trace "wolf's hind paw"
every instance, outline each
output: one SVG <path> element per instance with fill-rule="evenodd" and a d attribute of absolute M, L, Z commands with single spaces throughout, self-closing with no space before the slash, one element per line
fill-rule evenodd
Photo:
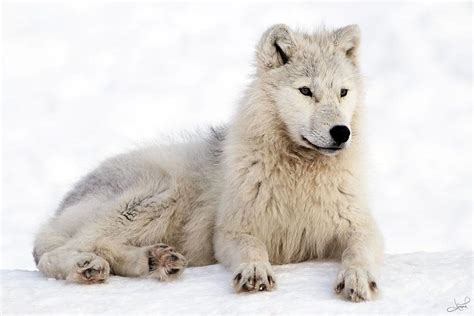
<path fill-rule="evenodd" d="M 171 247 L 165 244 L 157 244 L 149 248 L 148 253 L 149 277 L 157 278 L 162 281 L 173 279 L 180 275 L 184 270 L 187 264 L 187 261 L 184 256 L 177 252 Z"/>
<path fill-rule="evenodd" d="M 108 262 L 103 258 L 91 253 L 80 254 L 75 266 L 66 279 L 73 282 L 87 284 L 102 283 L 107 279 L 110 274 L 110 267 Z"/>

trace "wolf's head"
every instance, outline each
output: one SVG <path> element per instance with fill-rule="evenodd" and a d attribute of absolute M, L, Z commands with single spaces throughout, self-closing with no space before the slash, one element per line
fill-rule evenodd
<path fill-rule="evenodd" d="M 361 81 L 357 55 L 360 39 L 359 26 L 352 25 L 333 31 L 323 31 L 313 34 L 308 34 L 292 31 L 285 25 L 280 24 L 272 27 L 265 32 L 257 47 L 257 74 L 267 94 L 272 100 L 276 107 L 279 116 L 286 126 L 290 138 L 299 145 L 316 150 L 327 155 L 334 155 L 349 145 L 351 140 L 351 121 L 361 94 Z"/>

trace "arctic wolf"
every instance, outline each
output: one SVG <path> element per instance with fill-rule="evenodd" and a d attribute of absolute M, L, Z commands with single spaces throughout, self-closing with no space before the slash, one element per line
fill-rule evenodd
<path fill-rule="evenodd" d="M 256 48 L 256 75 L 239 106 L 238 112 L 228 126 L 212 129 L 205 135 L 197 135 L 183 143 L 170 146 L 152 146 L 114 157 L 106 161 L 80 181 L 65 197 L 54 216 L 38 233 L 33 253 L 38 267 L 47 276 L 82 283 L 95 283 L 105 281 L 110 274 L 171 280 L 181 274 L 186 266 L 201 266 L 219 262 L 233 270 L 233 281 L 236 291 L 268 291 L 275 288 L 277 279 L 271 264 L 293 263 L 318 258 L 335 258 L 341 260 L 340 272 L 335 276 L 334 291 L 353 301 L 374 299 L 378 290 L 377 277 L 383 254 L 382 238 L 367 207 L 362 161 L 366 148 L 361 139 L 361 113 L 363 105 L 363 88 L 358 62 L 360 35 L 359 26 L 351 25 L 333 31 L 323 30 L 310 34 L 294 31 L 284 25 L 275 25 L 264 33 Z"/>

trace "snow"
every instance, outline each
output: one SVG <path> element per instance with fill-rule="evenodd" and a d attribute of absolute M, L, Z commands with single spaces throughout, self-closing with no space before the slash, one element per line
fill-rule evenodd
<path fill-rule="evenodd" d="M 448 307 L 454 306 L 454 298 L 458 302 L 463 302 L 466 296 L 473 298 L 472 293 L 472 277 L 465 273 L 472 268 L 472 253 L 464 252 L 447 252 L 443 253 L 417 253 L 401 255 L 392 255 L 387 258 L 379 284 L 382 290 L 382 295 L 378 300 L 370 302 L 354 303 L 342 300 L 333 293 L 332 287 L 339 265 L 333 262 L 308 262 L 275 267 L 279 287 L 272 292 L 267 292 L 235 294 L 230 284 L 232 274 L 219 265 L 187 269 L 180 279 L 165 284 L 151 279 L 133 279 L 113 276 L 105 284 L 89 286 L 72 284 L 45 278 L 37 272 L 27 271 L 1 271 L 1 278 L 4 292 L 2 299 L 3 311 L 19 313 L 92 313 L 123 314 L 127 313 L 180 314 L 190 313 L 209 314 L 292 314 L 355 313 L 445 313 Z M 472 312 L 472 305 L 469 309 L 464 312 Z"/>
<path fill-rule="evenodd" d="M 2 153 L 1 268 L 4 312 L 81 311 L 136 312 L 157 311 L 236 312 L 364 312 L 425 311 L 442 313 L 455 297 L 458 301 L 469 293 L 472 279 L 472 153 L 472 28 L 472 4 L 468 2 L 382 3 L 369 2 L 301 3 L 162 3 L 95 1 L 77 1 L 73 4 L 29 2 L 3 4 L 2 29 Z M 165 141 L 169 135 L 227 121 L 252 74 L 253 49 L 260 35 L 269 25 L 282 22 L 308 31 L 322 24 L 332 28 L 357 22 L 362 28 L 361 66 L 367 79 L 367 137 L 372 211 L 384 234 L 388 256 L 383 277 L 384 298 L 378 302 L 354 305 L 337 300 L 329 290 L 336 268 L 335 263 L 308 263 L 276 267 L 281 287 L 275 292 L 248 296 L 231 294 L 228 274 L 219 266 L 189 269 L 182 280 L 168 284 L 114 277 L 105 285 L 84 287 L 44 279 L 38 273 L 11 269 L 35 270 L 31 252 L 34 233 L 53 212 L 60 199 L 75 181 L 105 158 L 143 144 Z"/>

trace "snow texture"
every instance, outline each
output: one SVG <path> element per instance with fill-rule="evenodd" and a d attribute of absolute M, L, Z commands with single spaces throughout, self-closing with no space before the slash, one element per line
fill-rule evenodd
<path fill-rule="evenodd" d="M 465 272 L 470 271 L 472 263 L 472 253 L 447 252 L 443 253 L 417 253 L 401 255 L 392 255 L 387 258 L 379 285 L 382 290 L 382 296 L 377 301 L 357 303 L 345 301 L 335 295 L 332 289 L 338 267 L 337 263 L 316 261 L 274 267 L 279 287 L 272 292 L 266 292 L 235 294 L 230 283 L 231 273 L 219 265 L 187 269 L 179 280 L 167 283 L 163 283 L 150 279 L 135 279 L 112 276 L 106 283 L 98 285 L 78 285 L 43 277 L 39 272 L 21 271 L 1 271 L 1 278 L 4 292 L 2 299 L 3 311 L 19 313 L 50 313 L 54 312 L 123 314 L 128 313 L 179 314 L 191 313 L 208 314 L 292 314 L 355 313 L 423 313 L 427 314 L 446 313 L 446 308 L 454 306 L 454 298 L 458 302 L 464 302 L 465 296 L 472 297 L 472 277 Z M 463 312 L 472 313 L 473 305 L 469 304 Z"/>
<path fill-rule="evenodd" d="M 29 2 L 3 4 L 2 25 L 3 58 L 2 63 L 2 164 L 1 269 L 35 269 L 31 254 L 33 237 L 39 226 L 52 215 L 60 200 L 73 183 L 104 159 L 140 145 L 168 141 L 170 135 L 228 121 L 242 92 L 251 79 L 254 47 L 262 32 L 273 23 L 286 23 L 292 27 L 310 31 L 323 24 L 330 28 L 357 23 L 362 29 L 361 66 L 367 79 L 367 147 L 372 211 L 384 234 L 387 253 L 400 255 L 388 256 L 382 280 L 384 299 L 370 304 L 350 304 L 335 298 L 330 290 L 336 271 L 335 263 L 307 263 L 277 267 L 280 287 L 276 292 L 234 296 L 229 285 L 230 274 L 218 266 L 189 269 L 181 280 L 168 284 L 159 284 L 150 280 L 131 280 L 113 277 L 107 284 L 87 287 L 46 280 L 36 272 L 2 270 L 2 310 L 9 312 L 65 311 L 152 312 L 310 312 L 370 312 L 425 311 L 443 313 L 454 298 L 460 300 L 469 293 L 472 277 L 471 115 L 472 107 L 472 4 L 468 2 L 420 3 L 330 2 L 322 3 L 162 3 L 95 1 L 76 1 L 70 4 Z"/>

